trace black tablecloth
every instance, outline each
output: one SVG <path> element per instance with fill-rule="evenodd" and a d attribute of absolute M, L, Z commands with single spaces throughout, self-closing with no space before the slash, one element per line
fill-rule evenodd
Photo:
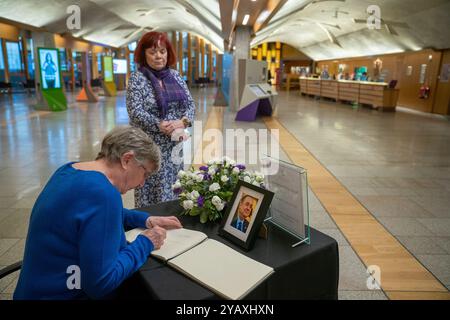
<path fill-rule="evenodd" d="M 182 210 L 177 201 L 171 201 L 139 209 L 148 212 L 153 215 L 177 215 L 182 223 L 185 228 L 198 230 L 205 233 L 208 237 L 219 241 L 251 258 L 274 268 L 275 273 L 248 294 L 244 299 L 337 299 L 339 271 L 338 243 L 332 238 L 316 230 L 311 227 L 311 245 L 303 244 L 293 248 L 290 245 L 298 241 L 285 232 L 269 224 L 268 227 L 269 235 L 267 240 L 258 238 L 252 250 L 247 252 L 218 235 L 219 223 L 200 224 L 198 217 L 178 216 Z M 128 282 L 127 286 L 133 286 L 134 295 L 128 289 L 129 297 L 161 299 L 177 299 L 181 300 L 196 299 L 220 299 L 217 295 L 153 257 L 149 257 L 148 261 L 139 270 Z"/>

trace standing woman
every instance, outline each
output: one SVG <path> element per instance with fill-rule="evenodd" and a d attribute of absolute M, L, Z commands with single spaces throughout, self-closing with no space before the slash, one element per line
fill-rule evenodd
<path fill-rule="evenodd" d="M 148 32 L 140 39 L 135 52 L 135 61 L 138 65 L 138 70 L 132 73 L 128 83 L 126 103 L 131 125 L 141 128 L 154 140 L 161 150 L 161 168 L 158 173 L 151 176 L 146 180 L 143 187 L 135 189 L 135 204 L 137 208 L 160 202 L 176 199 L 171 187 L 176 181 L 178 171 L 183 169 L 183 161 L 173 162 L 172 157 L 172 152 L 175 146 L 180 143 L 178 138 L 172 139 L 172 135 L 177 137 L 179 132 L 190 126 L 194 118 L 195 108 L 194 102 L 186 84 L 177 71 L 168 67 L 176 64 L 176 55 L 165 33 L 155 32 Z M 179 156 L 183 157 L 178 151 Z"/>

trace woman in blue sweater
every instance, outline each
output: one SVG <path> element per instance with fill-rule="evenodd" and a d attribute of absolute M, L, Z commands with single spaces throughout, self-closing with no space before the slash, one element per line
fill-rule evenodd
<path fill-rule="evenodd" d="M 158 146 L 140 129 L 128 126 L 115 128 L 105 136 L 100 152 L 95 161 L 85 162 L 74 162 L 63 165 L 53 175 L 37 199 L 31 215 L 21 273 L 14 295 L 14 299 L 98 299 L 112 297 L 121 283 L 141 267 L 152 250 L 157 249 L 162 245 L 166 235 L 166 229 L 180 228 L 181 224 L 176 217 L 162 217 L 150 216 L 146 213 L 123 208 L 121 195 L 138 186 L 142 186 L 148 176 L 159 170 L 161 158 Z M 132 228 L 139 227 L 147 229 L 132 243 L 127 245 L 124 232 L 125 227 Z"/>

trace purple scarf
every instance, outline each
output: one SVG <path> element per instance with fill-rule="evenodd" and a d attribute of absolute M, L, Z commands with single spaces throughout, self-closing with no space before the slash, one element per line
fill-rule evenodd
<path fill-rule="evenodd" d="M 188 98 L 184 90 L 176 80 L 168 67 L 158 71 L 146 66 L 139 67 L 139 69 L 150 82 L 154 90 L 155 90 L 157 103 L 160 108 L 162 117 L 163 119 L 166 115 L 169 107 L 168 106 L 169 102 L 179 101 L 182 102 L 187 101 Z M 158 81 L 161 80 L 163 84 L 163 89 Z"/>

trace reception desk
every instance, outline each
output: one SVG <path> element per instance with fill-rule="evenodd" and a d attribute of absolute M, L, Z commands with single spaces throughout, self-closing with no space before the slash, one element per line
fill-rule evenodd
<path fill-rule="evenodd" d="M 373 108 L 385 111 L 395 111 L 398 99 L 399 91 L 400 90 L 388 88 L 388 84 L 384 83 L 360 81 L 336 80 L 329 80 L 314 78 L 300 78 L 300 92 L 304 94 L 330 98 L 339 101 L 347 101 L 351 102 L 371 105 Z"/>

